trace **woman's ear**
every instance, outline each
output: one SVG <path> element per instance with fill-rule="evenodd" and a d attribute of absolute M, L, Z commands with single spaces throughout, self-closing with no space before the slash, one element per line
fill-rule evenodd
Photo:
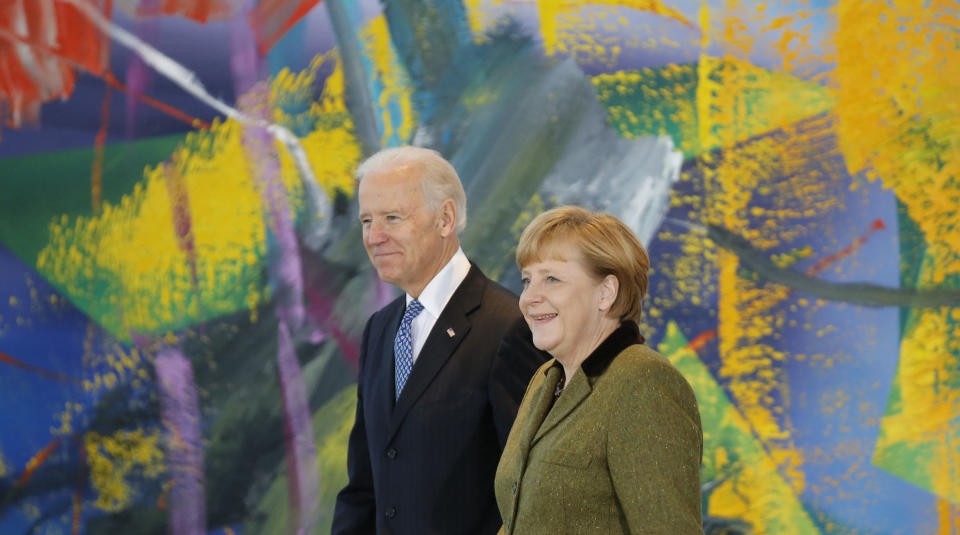
<path fill-rule="evenodd" d="M 619 280 L 614 274 L 609 274 L 604 277 L 600 284 L 600 296 L 599 309 L 604 312 L 608 312 L 615 301 L 619 291 Z"/>

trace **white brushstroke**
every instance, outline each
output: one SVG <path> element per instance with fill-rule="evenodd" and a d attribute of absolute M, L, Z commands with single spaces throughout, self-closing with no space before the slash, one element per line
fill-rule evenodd
<path fill-rule="evenodd" d="M 149 66 L 203 102 L 229 118 L 247 125 L 264 128 L 290 151 L 300 175 L 305 193 L 308 213 L 312 216 L 308 222 L 306 231 L 302 237 L 307 246 L 315 250 L 321 248 L 329 237 L 329 229 L 332 212 L 330 200 L 318 183 L 299 138 L 290 130 L 280 125 L 251 117 L 210 94 L 195 74 L 141 39 L 105 18 L 99 11 L 84 0 L 60 0 L 78 8 L 103 32 L 122 45 L 133 51 Z"/>

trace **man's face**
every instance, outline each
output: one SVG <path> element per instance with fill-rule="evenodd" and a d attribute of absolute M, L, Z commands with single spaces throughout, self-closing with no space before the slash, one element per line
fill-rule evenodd
<path fill-rule="evenodd" d="M 416 297 L 443 265 L 443 248 L 444 232 L 438 215 L 431 212 L 425 205 L 417 166 L 406 165 L 366 176 L 361 182 L 358 190 L 359 216 L 362 225 L 364 246 L 372 263 L 382 280 L 395 285 Z"/>

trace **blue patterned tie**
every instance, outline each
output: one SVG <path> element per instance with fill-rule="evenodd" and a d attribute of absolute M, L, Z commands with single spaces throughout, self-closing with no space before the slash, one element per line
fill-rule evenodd
<path fill-rule="evenodd" d="M 396 399 L 398 399 L 403 388 L 412 369 L 413 361 L 413 345 L 412 322 L 420 313 L 423 309 L 423 305 L 418 300 L 413 299 L 407 306 L 395 339 L 395 373 Z"/>

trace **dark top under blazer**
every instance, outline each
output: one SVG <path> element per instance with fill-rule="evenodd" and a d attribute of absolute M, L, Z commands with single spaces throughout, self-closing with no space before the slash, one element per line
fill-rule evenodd
<path fill-rule="evenodd" d="M 700 417 L 694 393 L 684 377 L 665 358 L 644 345 L 634 322 L 624 323 L 585 360 L 554 403 L 554 390 L 564 371 L 556 360 L 543 365 L 535 374 L 524 397 L 497 472 L 496 492 L 506 534 L 530 535 L 564 533 L 609 535 L 618 534 L 702 535 L 700 484 L 702 437 Z"/>
<path fill-rule="evenodd" d="M 533 373 L 548 357 L 533 347 L 528 327 L 520 318 L 516 295 L 485 277 L 474 264 L 449 301 L 428 336 L 398 401 L 394 404 L 394 341 L 405 307 L 404 295 L 371 316 L 364 330 L 359 367 L 356 419 L 348 444 L 348 484 L 337 496 L 332 534 L 495 534 L 501 523 L 494 496 L 493 484 L 496 467 L 526 385 Z"/>

